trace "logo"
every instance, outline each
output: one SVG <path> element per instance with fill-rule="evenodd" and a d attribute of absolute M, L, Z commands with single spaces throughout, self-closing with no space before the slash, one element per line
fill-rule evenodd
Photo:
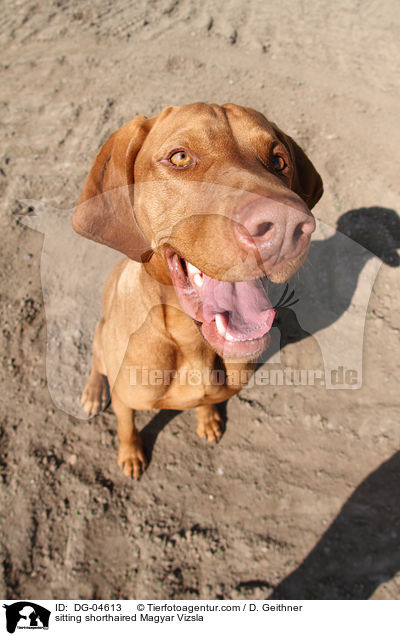
<path fill-rule="evenodd" d="M 365 320 L 373 286 L 382 262 L 373 255 L 377 255 L 388 264 L 398 268 L 400 261 L 394 246 L 399 244 L 393 237 L 399 233 L 399 221 L 395 211 L 382 208 L 365 208 L 348 211 L 339 218 L 336 231 L 319 220 L 306 263 L 299 274 L 288 283 L 271 284 L 269 288 L 270 300 L 279 312 L 271 331 L 271 343 L 258 360 L 263 365 L 268 363 L 281 365 L 280 376 L 275 384 L 290 386 L 319 384 L 327 389 L 359 389 L 362 385 Z M 24 200 L 29 213 L 19 217 L 19 222 L 45 234 L 41 260 L 41 277 L 47 324 L 47 348 L 46 365 L 47 387 L 57 408 L 80 419 L 90 416 L 83 414 L 80 400 L 82 375 L 89 375 L 91 362 L 87 343 L 91 342 L 101 310 L 101 290 L 111 270 L 121 257 L 119 253 L 101 244 L 89 241 L 72 230 L 72 210 L 51 208 L 45 201 Z M 286 373 L 280 351 L 287 345 L 311 336 L 315 339 L 321 353 L 321 364 L 304 379 L 305 369 L 291 369 Z M 227 192 L 223 186 L 198 183 L 197 197 L 225 197 Z M 71 262 L 84 269 L 85 275 L 78 278 L 69 275 Z M 157 368 L 154 380 L 161 384 L 165 381 L 163 373 L 170 377 L 171 369 L 165 369 L 159 377 Z M 230 189 L 239 196 L 243 191 Z M 190 380 L 195 384 L 196 376 Z M 29 316 L 29 304 L 26 310 Z"/>
<path fill-rule="evenodd" d="M 51 612 L 45 608 L 35 603 L 28 601 L 30 602 L 18 602 L 8 605 L 4 604 L 3 606 L 6 610 L 6 626 L 8 633 L 13 634 L 16 629 L 48 629 L 49 620 Z"/>

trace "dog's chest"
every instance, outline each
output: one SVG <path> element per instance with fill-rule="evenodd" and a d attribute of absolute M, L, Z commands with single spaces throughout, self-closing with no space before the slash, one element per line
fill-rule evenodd
<path fill-rule="evenodd" d="M 168 365 L 174 370 L 164 372 L 164 385 L 167 389 L 157 403 L 156 408 L 191 408 L 204 404 L 218 403 L 227 399 L 239 391 L 248 380 L 252 372 L 247 363 L 227 365 L 211 348 L 205 341 L 195 323 L 182 312 L 171 311 L 166 317 L 166 325 L 170 336 L 174 344 L 170 343 L 173 349 L 173 364 Z"/>
<path fill-rule="evenodd" d="M 189 409 L 200 405 L 218 403 L 227 399 L 239 391 L 249 378 L 242 375 L 242 371 L 246 372 L 248 365 L 242 364 L 227 367 L 221 359 L 204 340 L 196 324 L 186 314 L 170 306 L 165 312 L 163 322 L 156 310 L 152 319 L 146 322 L 143 328 L 131 336 L 121 369 L 115 384 L 115 389 L 131 408 L 142 409 L 164 408 L 173 409 Z"/>

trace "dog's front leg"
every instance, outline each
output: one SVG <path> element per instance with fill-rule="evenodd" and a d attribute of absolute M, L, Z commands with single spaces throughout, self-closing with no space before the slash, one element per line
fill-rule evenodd
<path fill-rule="evenodd" d="M 215 405 L 204 405 L 196 408 L 198 425 L 196 432 L 201 438 L 206 439 L 210 442 L 213 443 L 217 442 L 222 436 L 223 430 L 223 422 Z"/>
<path fill-rule="evenodd" d="M 138 479 L 147 466 L 147 460 L 144 453 L 142 442 L 139 431 L 136 429 L 134 421 L 135 411 L 128 407 L 113 393 L 112 398 L 112 407 L 117 417 L 118 427 L 118 435 L 120 443 L 118 454 L 118 464 L 123 470 L 124 474 L 128 477 L 132 477 Z"/>

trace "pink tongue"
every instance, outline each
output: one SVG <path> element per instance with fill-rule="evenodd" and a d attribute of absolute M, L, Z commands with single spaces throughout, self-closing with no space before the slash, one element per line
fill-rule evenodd
<path fill-rule="evenodd" d="M 260 279 L 240 282 L 223 282 L 209 277 L 203 274 L 203 283 L 199 291 L 203 304 L 203 315 L 206 322 L 211 323 L 218 314 L 222 314 L 227 324 L 227 333 L 236 338 L 242 340 L 261 337 L 270 330 L 276 313 L 271 304 L 264 287 Z"/>

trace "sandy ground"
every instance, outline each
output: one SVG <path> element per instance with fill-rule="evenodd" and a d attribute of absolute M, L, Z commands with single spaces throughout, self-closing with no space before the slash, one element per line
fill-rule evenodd
<path fill-rule="evenodd" d="M 1 13 L 2 79 L 2 145 L 0 161 L 2 264 L 0 272 L 2 334 L 0 463 L 2 485 L 0 597 L 6 598 L 362 598 L 391 599 L 400 597 L 399 335 L 400 331 L 399 232 L 398 150 L 400 143 L 398 120 L 399 87 L 398 8 L 395 0 L 293 2 L 239 1 L 152 0 L 148 2 L 54 0 L 40 3 L 7 0 Z M 252 386 L 227 404 L 228 426 L 222 442 L 211 448 L 196 437 L 193 412 L 140 413 L 139 418 L 151 464 L 140 483 L 125 480 L 116 464 L 116 422 L 110 410 L 87 422 L 58 407 L 57 379 L 46 368 L 46 348 L 57 368 L 57 350 L 64 351 L 63 323 L 49 324 L 73 302 L 73 288 L 82 278 L 86 259 L 62 261 L 63 279 L 72 295 L 45 295 L 46 263 L 41 260 L 44 234 L 58 216 L 36 231 L 34 205 L 23 200 L 45 199 L 53 209 L 72 210 L 96 151 L 111 132 L 140 112 L 150 117 L 166 105 L 202 101 L 222 103 L 229 101 L 259 109 L 304 146 L 324 179 L 325 195 L 314 211 L 322 223 L 310 256 L 311 262 L 296 279 L 311 303 L 313 320 L 303 333 L 293 326 L 293 313 L 281 312 L 282 352 L 276 351 L 262 368 L 324 369 L 327 360 L 354 362 L 362 387 L 355 390 L 307 386 Z M 76 344 L 76 358 L 68 362 L 85 383 L 78 355 L 87 356 L 92 342 L 87 335 Z M 364 244 L 361 253 L 335 233 L 338 228 Z M 66 401 L 76 398 L 66 376 L 61 384 Z M 89 305 L 96 314 L 97 291 Z"/>

